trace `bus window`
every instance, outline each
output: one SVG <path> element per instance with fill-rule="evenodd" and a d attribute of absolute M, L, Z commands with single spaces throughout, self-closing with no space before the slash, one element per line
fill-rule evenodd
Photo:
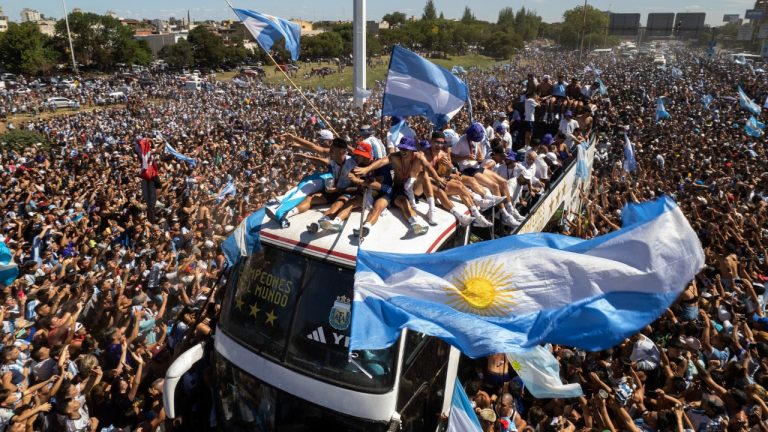
<path fill-rule="evenodd" d="M 288 349 L 287 362 L 330 380 L 360 388 L 390 390 L 394 381 L 394 374 L 390 373 L 394 367 L 394 349 L 354 352 L 353 357 L 354 362 L 349 362 L 349 342 L 354 275 L 351 269 L 342 268 L 325 262 L 310 261 L 304 278 L 306 282 L 302 288 Z"/>
<path fill-rule="evenodd" d="M 403 418 L 402 430 L 407 432 L 412 431 L 435 430 L 440 416 L 443 397 L 442 393 L 446 380 L 446 366 L 448 361 L 450 346 L 438 338 L 430 337 L 420 333 L 408 331 L 406 339 L 397 409 Z"/>
<path fill-rule="evenodd" d="M 349 343 L 354 270 L 321 261 L 308 259 L 296 254 L 265 245 L 261 252 L 250 257 L 241 263 L 232 288 L 227 294 L 221 320 L 222 330 L 245 346 L 275 362 L 318 379 L 356 390 L 374 393 L 384 393 L 391 390 L 394 385 L 398 343 L 384 350 L 353 351 L 350 362 Z"/>
<path fill-rule="evenodd" d="M 229 302 L 228 313 L 222 315 L 222 327 L 232 336 L 261 354 L 276 360 L 280 359 L 287 343 L 290 325 L 296 300 L 307 260 L 303 257 L 285 252 L 275 248 L 266 247 L 261 252 L 253 254 L 243 262 L 235 285 L 236 289 Z"/>

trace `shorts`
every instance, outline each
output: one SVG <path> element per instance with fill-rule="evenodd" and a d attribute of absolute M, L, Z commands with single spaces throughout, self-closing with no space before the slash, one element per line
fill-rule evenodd
<path fill-rule="evenodd" d="M 525 121 L 523 127 L 524 132 L 531 132 L 531 134 L 534 130 L 534 121 Z"/>
<path fill-rule="evenodd" d="M 394 185 L 393 185 L 391 190 L 389 194 L 388 194 L 391 205 L 399 196 L 406 196 L 404 184 L 396 184 Z"/>
<path fill-rule="evenodd" d="M 394 200 L 394 194 L 396 186 L 389 184 L 382 184 L 382 190 L 374 191 L 373 198 L 374 202 L 379 199 L 386 199 L 390 205 Z M 404 194 L 404 188 L 401 184 L 400 187 L 403 190 L 401 194 Z"/>
<path fill-rule="evenodd" d="M 324 190 L 321 193 L 323 197 L 326 201 L 329 204 L 333 203 L 339 199 L 343 197 L 350 199 L 352 196 L 349 194 L 338 192 L 328 192 Z"/>
<path fill-rule="evenodd" d="M 476 175 L 477 174 L 481 174 L 484 172 L 484 168 L 480 167 L 469 167 L 462 170 L 461 169 L 461 174 L 464 175 L 472 177 Z"/>

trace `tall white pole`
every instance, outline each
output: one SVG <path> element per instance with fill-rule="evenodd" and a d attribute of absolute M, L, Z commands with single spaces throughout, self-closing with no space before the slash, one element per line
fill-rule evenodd
<path fill-rule="evenodd" d="M 354 103 L 355 107 L 361 107 L 365 101 L 364 94 L 366 87 L 366 39 L 367 35 L 366 24 L 366 0 L 354 0 L 353 6 L 353 87 Z"/>
<path fill-rule="evenodd" d="M 70 49 L 71 55 L 72 64 L 74 73 L 77 74 L 78 70 L 77 65 L 75 58 L 73 46 L 68 19 L 68 14 L 65 0 L 62 0 L 63 7 L 64 11 L 64 15 L 67 32 Z"/>

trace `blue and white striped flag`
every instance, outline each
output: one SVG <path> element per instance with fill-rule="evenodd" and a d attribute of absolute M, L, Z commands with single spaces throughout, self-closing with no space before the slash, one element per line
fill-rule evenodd
<path fill-rule="evenodd" d="M 630 141 L 627 134 L 624 134 L 625 143 L 624 148 L 624 152 L 625 158 L 623 163 L 623 167 L 625 171 L 630 172 L 634 172 L 637 168 L 637 162 L 635 157 L 635 153 L 634 146 Z"/>
<path fill-rule="evenodd" d="M 467 395 L 457 377 L 455 381 L 448 424 L 446 432 L 482 432 L 482 428 Z"/>
<path fill-rule="evenodd" d="M 165 147 L 165 151 L 169 153 L 177 159 L 189 164 L 190 166 L 195 167 L 196 165 L 196 160 L 193 158 L 184 155 L 177 151 L 171 144 L 166 142 Z"/>
<path fill-rule="evenodd" d="M 229 180 L 224 187 L 219 193 L 217 197 L 217 202 L 221 202 L 224 198 L 230 195 L 235 196 L 237 192 L 236 187 L 233 180 Z"/>
<path fill-rule="evenodd" d="M 10 250 L 6 245 L 5 242 L 0 242 L 0 285 L 5 286 L 11 285 L 15 281 L 19 274 L 18 266 L 13 259 L 13 255 Z"/>
<path fill-rule="evenodd" d="M 560 363 L 546 347 L 537 346 L 528 351 L 520 353 L 508 353 L 507 357 L 511 365 L 523 382 L 528 391 L 536 398 L 570 398 L 582 396 L 583 392 L 580 384 L 563 384 L 560 375 Z"/>
<path fill-rule="evenodd" d="M 714 97 L 711 95 L 707 94 L 702 97 L 702 102 L 707 110 L 708 109 L 709 109 L 710 104 L 714 101 Z"/>
<path fill-rule="evenodd" d="M 605 96 L 607 93 L 607 88 L 601 78 L 596 78 L 597 83 L 598 81 L 599 87 L 599 91 L 602 96 Z"/>
<path fill-rule="evenodd" d="M 332 173 L 316 173 L 305 177 L 301 180 L 297 186 L 287 192 L 284 196 L 279 206 L 273 211 L 269 210 L 268 215 L 271 211 L 277 221 L 282 221 L 290 210 L 297 206 L 307 197 L 323 190 L 325 179 L 332 177 Z"/>
<path fill-rule="evenodd" d="M 277 41 L 284 39 L 284 48 L 290 52 L 292 61 L 296 61 L 299 58 L 301 29 L 299 25 L 290 21 L 277 17 L 249 10 L 233 8 L 234 12 L 243 23 L 259 44 L 265 51 L 269 52 Z"/>
<path fill-rule="evenodd" d="M 627 205 L 622 211 L 623 226 L 620 230 L 588 240 L 547 233 L 523 234 L 474 244 L 431 254 L 398 254 L 360 250 L 357 257 L 352 314 L 350 350 L 383 349 L 396 342 L 403 328 L 439 337 L 473 358 L 499 353 L 519 352 L 543 343 L 568 345 L 587 350 L 602 350 L 616 345 L 657 319 L 673 303 L 704 264 L 704 254 L 698 237 L 675 202 L 666 196 L 655 201 Z"/>
<path fill-rule="evenodd" d="M 252 254 L 261 247 L 260 240 L 260 230 L 265 220 L 265 214 L 264 207 L 253 213 L 240 223 L 230 236 L 223 242 L 221 248 L 230 266 L 236 264 L 240 258 Z"/>
<path fill-rule="evenodd" d="M 738 89 L 738 93 L 739 103 L 741 107 L 757 115 L 761 114 L 761 109 L 759 105 L 752 100 L 742 89 L 739 85 Z"/>
<path fill-rule="evenodd" d="M 676 67 L 672 67 L 671 69 L 671 73 L 674 79 L 680 79 L 683 77 L 683 73 L 680 69 Z"/>
<path fill-rule="evenodd" d="M 765 128 L 765 124 L 759 121 L 752 115 L 747 122 L 744 127 L 746 133 L 751 136 L 757 138 L 761 137 Z"/>
<path fill-rule="evenodd" d="M 383 115 L 403 117 L 415 115 L 425 116 L 437 127 L 441 127 L 460 111 L 469 98 L 469 93 L 466 84 L 455 76 L 449 70 L 428 61 L 417 54 L 399 46 L 394 46 L 391 57 L 383 100 Z"/>

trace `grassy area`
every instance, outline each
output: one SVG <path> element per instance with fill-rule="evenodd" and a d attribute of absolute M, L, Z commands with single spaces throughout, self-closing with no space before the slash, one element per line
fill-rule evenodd
<path fill-rule="evenodd" d="M 329 63 L 312 63 L 304 64 L 293 81 L 298 85 L 304 88 L 313 89 L 319 86 L 326 88 L 343 88 L 352 89 L 352 67 L 346 67 L 342 73 L 334 73 L 325 77 L 314 77 L 304 78 L 304 74 L 313 68 L 328 66 L 336 70 L 336 65 Z M 477 55 L 459 56 L 447 59 L 429 59 L 433 62 L 449 69 L 453 66 L 461 66 L 467 69 L 473 66 L 484 68 L 501 63 L 491 58 Z M 367 88 L 374 87 L 376 81 L 385 81 L 388 65 L 388 57 L 383 57 L 383 64 L 367 68 Z M 266 82 L 275 85 L 290 85 L 281 72 L 274 71 L 274 67 L 264 67 L 267 75 Z M 219 79 L 232 79 L 226 72 L 220 75 Z"/>

